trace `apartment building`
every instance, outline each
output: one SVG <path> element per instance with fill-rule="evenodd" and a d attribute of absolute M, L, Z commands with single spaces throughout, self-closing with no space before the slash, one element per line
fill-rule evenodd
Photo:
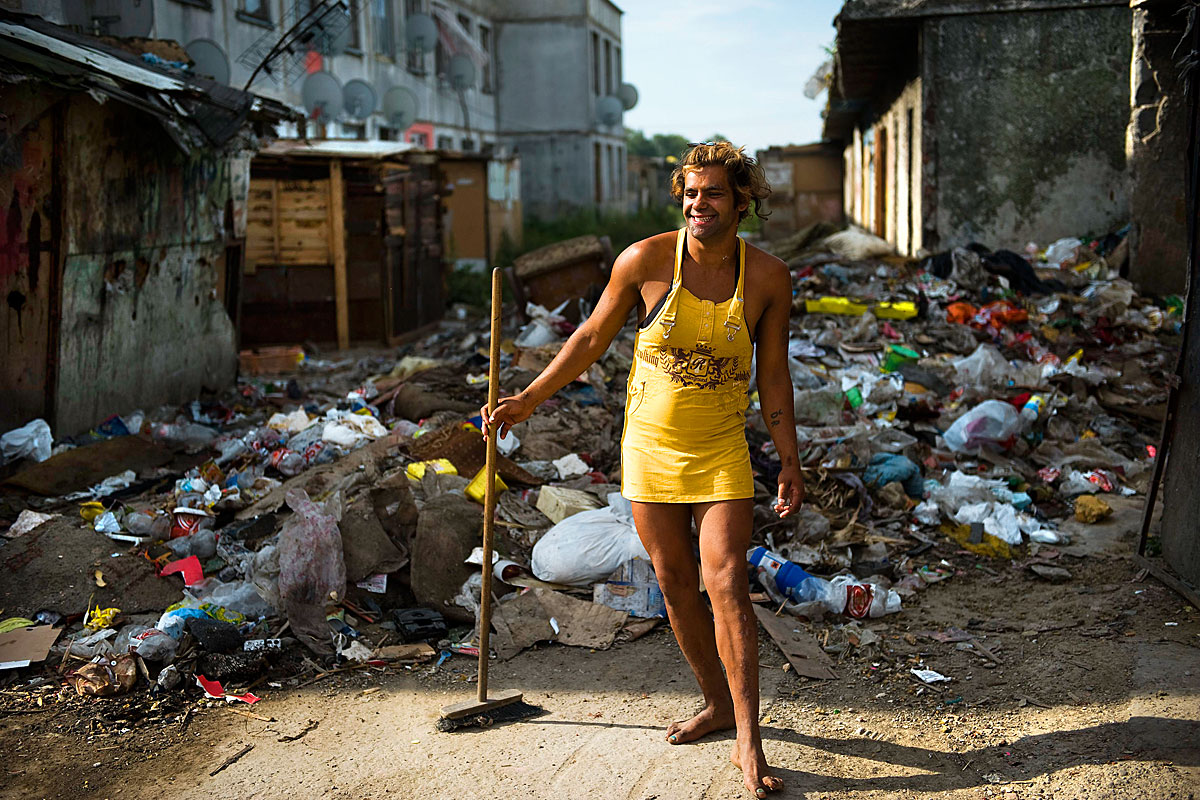
<path fill-rule="evenodd" d="M 621 119 L 621 9 L 608 0 L 73 0 L 21 0 L 21 9 L 91 34 L 176 40 L 202 67 L 218 72 L 227 64 L 227 83 L 304 109 L 306 84 L 328 93 L 339 86 L 346 99 L 333 114 L 312 114 L 305 131 L 294 125 L 281 125 L 280 136 L 402 141 L 422 148 L 520 155 L 525 213 L 547 219 L 579 208 L 620 209 L 626 186 L 624 135 Z M 291 35 L 290 51 L 267 60 L 272 49 Z M 305 39 L 303 25 L 321 18 L 317 37 Z M 400 97 L 408 105 L 409 114 L 393 113 Z"/>

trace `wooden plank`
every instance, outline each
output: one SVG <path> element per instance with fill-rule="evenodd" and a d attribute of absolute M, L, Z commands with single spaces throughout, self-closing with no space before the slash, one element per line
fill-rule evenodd
<path fill-rule="evenodd" d="M 329 198 L 330 202 L 330 256 L 334 266 L 334 280 L 338 347 L 343 350 L 349 348 L 349 318 L 346 264 L 344 198 L 345 191 L 341 159 L 332 159 L 330 166 Z"/>
<path fill-rule="evenodd" d="M 815 679 L 836 679 L 837 675 L 832 668 L 832 661 L 820 647 L 812 635 L 799 629 L 799 624 L 794 617 L 777 617 L 769 609 L 756 605 L 753 608 L 758 621 L 774 641 L 798 674 Z"/>
<path fill-rule="evenodd" d="M 280 238 L 279 234 L 280 214 L 279 203 L 280 189 L 278 180 L 272 180 L 272 222 L 273 230 L 272 245 L 276 260 L 279 260 L 280 250 Z"/>

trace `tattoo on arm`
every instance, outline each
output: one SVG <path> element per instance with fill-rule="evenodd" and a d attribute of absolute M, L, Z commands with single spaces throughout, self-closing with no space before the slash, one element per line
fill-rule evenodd
<path fill-rule="evenodd" d="M 779 426 L 781 422 L 782 410 L 775 410 L 770 413 L 770 422 L 769 424 L 773 427 Z"/>

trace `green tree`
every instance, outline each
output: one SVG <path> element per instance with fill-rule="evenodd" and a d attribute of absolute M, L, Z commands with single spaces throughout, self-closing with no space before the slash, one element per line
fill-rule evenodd
<path fill-rule="evenodd" d="M 662 157 L 671 156 L 679 157 L 687 150 L 689 139 L 683 136 L 676 134 L 654 134 L 653 139 L 653 143 L 656 150 L 655 154 Z"/>
<path fill-rule="evenodd" d="M 657 151 L 653 142 L 645 136 L 641 130 L 631 128 L 626 130 L 626 147 L 629 155 L 648 157 L 652 157 L 660 155 Z"/>

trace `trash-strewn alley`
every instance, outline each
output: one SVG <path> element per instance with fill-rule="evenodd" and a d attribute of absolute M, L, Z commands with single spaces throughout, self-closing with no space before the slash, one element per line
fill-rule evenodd
<path fill-rule="evenodd" d="M 1196 533 L 1200 141 L 1200 10 L 1157 1 L 814 0 L 717 10 L 690 3 L 549 5 L 531 0 L 225 2 L 15 3 L 0 12 L 0 338 L 0 751 L 5 753 L 0 798 L 322 797 L 695 798 L 1193 800 L 1200 785 L 1200 540 Z M 732 90 L 713 73 L 711 95 L 740 110 L 735 131 L 689 87 L 677 134 L 654 129 L 646 108 L 670 105 L 643 43 L 662 36 L 667 14 L 682 53 L 710 52 L 717 34 L 764 41 Z M 818 142 L 759 146 L 793 104 L 820 119 Z M 537 409 L 499 436 L 502 404 Z M 600 351 L 597 319 L 615 339 L 585 370 L 563 368 Z M 645 254 L 674 242 L 675 272 Z M 828 35 L 832 43 L 802 54 L 800 40 Z"/>

